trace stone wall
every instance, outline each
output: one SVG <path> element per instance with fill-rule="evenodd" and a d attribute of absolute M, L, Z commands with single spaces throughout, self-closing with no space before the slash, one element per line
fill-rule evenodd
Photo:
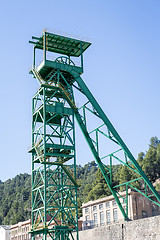
<path fill-rule="evenodd" d="M 114 224 L 109 226 L 103 226 L 92 229 L 81 231 L 79 233 L 79 240 L 160 240 L 160 216 L 155 216 L 157 217 L 153 217 L 127 222 Z"/>

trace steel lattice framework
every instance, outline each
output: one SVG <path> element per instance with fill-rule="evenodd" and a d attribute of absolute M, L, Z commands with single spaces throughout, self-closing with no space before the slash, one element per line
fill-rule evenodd
<path fill-rule="evenodd" d="M 32 101 L 32 148 L 28 151 L 32 153 L 32 230 L 31 228 L 32 240 L 36 234 L 43 234 L 45 240 L 49 234 L 52 239 L 66 240 L 69 239 L 78 239 L 78 220 L 77 197 L 77 190 L 78 186 L 76 173 L 75 134 L 75 128 L 74 117 L 75 117 L 94 157 L 123 215 L 125 220 L 128 220 L 128 189 L 130 188 L 140 193 L 155 204 L 160 205 L 160 197 L 124 142 L 111 123 L 80 76 L 83 72 L 83 52 L 92 44 L 88 42 L 72 38 L 51 33 L 44 31 L 41 37 L 32 37 L 33 41 L 29 41 L 34 45 L 34 50 L 33 65 L 30 71 L 37 80 L 40 86 Z M 113 166 L 115 162 L 121 164 L 134 173 L 135 178 L 116 186 L 113 183 L 114 176 L 113 171 Z M 36 67 L 35 58 L 36 49 L 43 50 L 43 61 Z M 78 93 L 81 95 L 80 99 L 84 98 L 86 102 L 79 108 L 76 107 L 74 96 Z M 49 60 L 47 56 L 47 52 L 61 55 L 56 58 Z M 126 190 L 126 198 L 121 201 L 123 197 L 119 193 L 120 187 Z M 71 57 L 79 57 L 81 61 L 80 65 L 75 64 Z M 126 209 L 123 208 L 122 203 L 125 199 Z M 73 232 L 76 232 L 76 237 L 73 237 Z"/>

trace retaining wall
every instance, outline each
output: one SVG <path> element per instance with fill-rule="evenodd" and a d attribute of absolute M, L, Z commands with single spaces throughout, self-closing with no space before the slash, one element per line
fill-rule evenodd
<path fill-rule="evenodd" d="M 79 240 L 160 240 L 160 216 L 155 216 L 157 217 L 143 218 L 145 219 L 136 220 L 128 222 L 119 223 L 108 226 L 103 226 L 92 229 L 81 231 L 79 233 Z"/>

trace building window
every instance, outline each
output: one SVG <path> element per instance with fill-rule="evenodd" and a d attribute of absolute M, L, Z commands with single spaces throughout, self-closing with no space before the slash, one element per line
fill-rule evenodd
<path fill-rule="evenodd" d="M 93 206 L 93 211 L 97 211 L 97 206 Z"/>
<path fill-rule="evenodd" d="M 148 217 L 148 215 L 147 211 L 142 210 L 142 218 L 144 218 Z"/>
<path fill-rule="evenodd" d="M 97 213 L 95 213 L 93 214 L 94 222 L 94 226 L 98 226 L 97 217 Z"/>
<path fill-rule="evenodd" d="M 102 212 L 100 212 L 100 225 L 104 225 L 104 213 Z"/>
<path fill-rule="evenodd" d="M 110 206 L 110 202 L 106 202 L 106 207 L 109 208 Z"/>
<path fill-rule="evenodd" d="M 152 216 L 154 216 L 159 215 L 158 206 L 154 204 L 152 204 Z"/>
<path fill-rule="evenodd" d="M 89 221 L 89 215 L 86 216 L 86 221 Z"/>
<path fill-rule="evenodd" d="M 113 207 L 114 206 L 118 205 L 117 204 L 117 203 L 114 199 L 112 202 Z"/>
<path fill-rule="evenodd" d="M 99 207 L 100 210 L 104 209 L 103 208 L 103 204 L 100 204 Z"/>
<path fill-rule="evenodd" d="M 113 210 L 113 216 L 114 222 L 118 222 L 118 215 L 117 208 L 116 208 L 114 209 Z"/>
<path fill-rule="evenodd" d="M 106 211 L 107 224 L 110 224 L 111 222 L 111 220 L 110 211 Z"/>
<path fill-rule="evenodd" d="M 85 208 L 85 213 L 88 213 L 89 212 L 89 208 Z"/>

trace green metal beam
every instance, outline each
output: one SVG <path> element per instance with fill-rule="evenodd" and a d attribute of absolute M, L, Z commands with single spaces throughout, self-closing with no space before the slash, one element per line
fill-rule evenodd
<path fill-rule="evenodd" d="M 108 176 L 106 172 L 105 168 L 102 163 L 95 148 L 91 139 L 83 122 L 79 113 L 77 112 L 79 111 L 75 111 L 75 116 L 78 123 L 81 129 L 88 144 L 95 159 L 105 179 L 108 185 L 110 190 L 116 201 L 123 215 L 125 220 L 128 220 L 128 217 L 125 212 L 123 208 L 121 203 L 120 202 L 116 192 L 112 186 Z"/>

